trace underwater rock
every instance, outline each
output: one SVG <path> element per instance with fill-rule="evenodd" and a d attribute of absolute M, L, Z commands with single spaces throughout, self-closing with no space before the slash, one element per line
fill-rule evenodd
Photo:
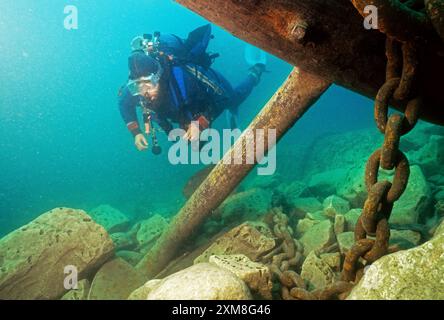
<path fill-rule="evenodd" d="M 128 217 L 118 210 L 108 205 L 101 205 L 89 211 L 90 216 L 99 224 L 103 226 L 109 233 L 113 233 L 125 231 L 129 226 L 129 221 Z"/>
<path fill-rule="evenodd" d="M 435 230 L 435 231 L 433 235 L 434 238 L 435 236 L 435 238 L 442 235 L 444 236 L 444 219 L 438 226 Z"/>
<path fill-rule="evenodd" d="M 114 233 L 110 235 L 111 238 L 114 244 L 115 249 L 116 251 L 118 250 L 133 249 L 137 247 L 137 241 L 130 234 L 122 232 L 117 232 L 119 233 Z"/>
<path fill-rule="evenodd" d="M 328 218 L 324 213 L 322 210 L 311 213 L 312 212 L 310 212 L 306 214 L 306 218 L 313 220 L 318 221 L 328 220 Z"/>
<path fill-rule="evenodd" d="M 246 284 L 231 272 L 225 269 L 209 263 L 200 263 L 183 270 L 182 270 L 167 277 L 161 280 L 151 280 L 142 287 L 138 289 L 130 295 L 130 299 L 155 300 L 248 300 L 252 299 L 251 294 Z"/>
<path fill-rule="evenodd" d="M 209 262 L 229 271 L 235 274 L 240 279 L 244 281 L 245 283 L 253 293 L 257 293 L 262 299 L 272 299 L 272 295 L 271 291 L 273 286 L 271 281 L 272 277 L 269 268 L 263 264 L 254 262 L 244 255 L 215 255 L 210 257 Z"/>
<path fill-rule="evenodd" d="M 293 200 L 298 198 L 302 196 L 300 195 L 305 191 L 307 187 L 306 184 L 301 181 L 295 180 L 291 181 L 293 182 L 287 183 L 282 183 L 278 186 L 277 190 L 281 193 L 284 194 L 289 202 L 294 202 Z"/>
<path fill-rule="evenodd" d="M 305 218 L 299 220 L 296 227 L 296 233 L 298 237 L 300 237 L 312 227 L 316 224 L 320 222 L 320 221 L 307 218 Z"/>
<path fill-rule="evenodd" d="M 343 133 L 327 134 L 317 138 L 309 149 L 309 153 L 304 159 L 306 166 L 304 169 L 306 177 L 310 177 L 317 173 L 333 170 L 347 168 L 352 168 L 357 164 L 365 164 L 368 158 L 376 149 L 380 147 L 383 141 L 383 137 L 376 128 L 348 131 Z M 340 183 L 347 183 L 342 180 Z"/>
<path fill-rule="evenodd" d="M 269 210 L 271 202 L 271 192 L 258 188 L 254 189 L 250 189 L 246 191 L 237 193 L 228 197 L 219 207 L 217 210 L 225 224 L 238 221 L 255 220 L 264 214 Z"/>
<path fill-rule="evenodd" d="M 143 258 L 143 254 L 142 254 L 138 252 L 125 250 L 121 250 L 116 252 L 116 256 L 121 258 L 130 264 L 135 267 L 139 261 Z"/>
<path fill-rule="evenodd" d="M 434 195 L 435 200 L 437 201 L 444 200 L 444 187 L 440 187 L 440 189 L 438 189 L 438 190 Z"/>
<path fill-rule="evenodd" d="M 354 232 L 356 224 L 362 212 L 362 209 L 352 209 L 344 215 L 345 221 L 345 231 L 350 231 Z"/>
<path fill-rule="evenodd" d="M 391 230 L 390 232 L 390 236 L 389 245 L 397 245 L 402 249 L 409 249 L 419 245 L 419 244 L 421 240 L 421 234 L 415 231 L 409 230 Z"/>
<path fill-rule="evenodd" d="M 131 293 L 127 300 L 147 300 L 148 294 L 159 285 L 162 281 L 161 279 L 154 279 L 147 282 L 142 286 Z"/>
<path fill-rule="evenodd" d="M 90 284 L 88 280 L 84 279 L 79 281 L 78 280 L 77 289 L 73 289 L 67 292 L 61 299 L 62 300 L 87 300 L 88 295 L 90 288 Z"/>
<path fill-rule="evenodd" d="M 337 195 L 342 198 L 347 200 L 352 208 L 362 208 L 367 197 L 367 191 L 365 185 L 364 175 L 365 169 L 365 162 L 357 166 L 352 167 L 348 173 L 345 179 L 340 185 L 337 191 Z"/>
<path fill-rule="evenodd" d="M 276 173 L 272 175 L 258 175 L 253 178 L 252 181 L 246 184 L 246 189 L 253 189 L 257 188 L 266 189 L 272 189 L 276 188 L 281 184 L 282 180 L 283 179 L 281 175 L 277 173 Z"/>
<path fill-rule="evenodd" d="M 350 294 L 347 299 L 354 300 L 371 299 L 406 300 L 444 300 L 444 283 L 443 279 L 444 269 L 444 234 L 439 232 L 434 238 L 418 247 L 412 249 L 400 251 L 385 256 L 376 261 L 368 268 L 360 282 L 356 285 Z"/>
<path fill-rule="evenodd" d="M 334 233 L 337 235 L 344 232 L 345 230 L 345 216 L 341 214 L 337 214 L 334 219 Z"/>
<path fill-rule="evenodd" d="M 209 261 L 210 256 L 215 255 L 243 254 L 253 261 L 257 261 L 260 256 L 272 250 L 275 246 L 275 240 L 261 233 L 254 225 L 249 222 L 246 222 L 232 229 L 218 238 L 199 256 L 194 260 L 194 264 Z"/>
<path fill-rule="evenodd" d="M 410 175 L 407 187 L 405 191 L 402 195 L 399 200 L 395 202 L 389 222 L 395 224 L 414 224 L 422 221 L 427 215 L 431 215 L 432 211 L 432 196 L 430 188 L 424 176 L 420 167 L 416 165 L 410 167 Z"/>
<path fill-rule="evenodd" d="M 337 214 L 343 214 L 347 213 L 350 209 L 350 205 L 349 205 L 348 201 L 345 200 L 335 195 L 332 195 L 328 197 L 323 201 L 323 211 L 326 216 L 330 218 L 334 218 Z"/>
<path fill-rule="evenodd" d="M 307 256 L 311 251 L 316 250 L 321 250 L 326 248 L 335 242 L 335 237 L 332 222 L 328 220 L 324 220 L 319 223 L 314 225 L 300 238 L 300 242 L 301 242 L 304 248 L 304 255 Z"/>
<path fill-rule="evenodd" d="M 345 232 L 337 235 L 337 239 L 339 247 L 341 253 L 344 254 L 354 245 L 354 232 L 350 232 Z"/>
<path fill-rule="evenodd" d="M 427 143 L 423 145 L 421 149 L 414 153 L 412 157 L 412 161 L 416 161 L 427 176 L 430 176 L 438 174 L 442 174 L 443 170 L 444 156 L 444 136 L 433 135 L 429 137 Z"/>
<path fill-rule="evenodd" d="M 301 212 L 301 216 L 308 213 L 313 213 L 319 211 L 323 209 L 322 204 L 320 201 L 313 197 L 308 197 L 310 198 L 296 198 L 292 199 L 291 204 L 294 208 L 294 210 Z"/>
<path fill-rule="evenodd" d="M 343 168 L 338 169 L 330 170 L 314 174 L 311 176 L 308 184 L 308 188 L 313 195 L 323 198 L 336 193 L 339 183 L 345 180 L 348 172 L 348 170 Z"/>
<path fill-rule="evenodd" d="M 320 258 L 326 263 L 327 263 L 334 272 L 340 272 L 341 268 L 341 255 L 339 252 L 335 252 L 333 253 L 325 253 L 320 255 Z"/>
<path fill-rule="evenodd" d="M 428 181 L 433 183 L 437 186 L 444 186 L 444 175 L 438 174 L 437 174 L 428 178 Z"/>
<path fill-rule="evenodd" d="M 144 248 L 146 252 L 151 244 L 151 247 L 159 237 L 168 226 L 168 221 L 163 217 L 157 214 L 152 217 L 146 220 L 142 221 L 136 235 L 136 238 L 140 248 Z"/>
<path fill-rule="evenodd" d="M 321 289 L 327 286 L 335 281 L 335 274 L 331 268 L 324 260 L 320 258 L 312 251 L 307 257 L 304 262 L 302 266 L 301 276 L 307 284 L 309 292 L 316 289 Z"/>
<path fill-rule="evenodd" d="M 88 300 L 118 300 L 127 299 L 132 292 L 137 288 L 141 286 L 146 279 L 139 273 L 126 261 L 120 258 L 115 259 L 110 261 L 103 265 L 96 274 L 91 284 L 91 288 L 88 295 Z"/>
<path fill-rule="evenodd" d="M 94 221 L 84 211 L 67 208 L 57 208 L 43 214 L 28 224 L 12 232 L 0 240 L 0 299 L 58 299 L 65 293 L 64 280 L 67 275 L 63 272 L 66 266 L 73 266 L 77 269 L 79 279 L 87 277 L 91 272 L 99 267 L 113 255 L 113 244 L 105 229 Z"/>

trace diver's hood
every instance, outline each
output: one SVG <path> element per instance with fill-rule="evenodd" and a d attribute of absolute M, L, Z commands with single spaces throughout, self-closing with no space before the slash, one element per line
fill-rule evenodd
<path fill-rule="evenodd" d="M 149 56 L 143 52 L 137 52 L 132 53 L 128 60 L 128 65 L 130 73 L 129 78 L 133 80 L 143 77 L 146 77 L 152 74 L 156 74 L 160 72 L 161 68 L 159 62 L 155 59 Z"/>

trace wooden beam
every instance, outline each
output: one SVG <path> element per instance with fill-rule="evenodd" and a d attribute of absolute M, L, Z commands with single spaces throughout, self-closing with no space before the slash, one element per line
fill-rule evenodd
<path fill-rule="evenodd" d="M 231 159 L 240 154 L 245 156 L 246 152 L 243 141 L 246 132 L 254 132 L 258 129 L 264 129 L 265 135 L 265 154 L 268 149 L 268 130 L 272 129 L 276 130 L 276 142 L 280 139 L 329 87 L 330 83 L 324 79 L 306 72 L 299 72 L 295 69 L 286 81 L 252 122 L 243 134 L 225 155 L 186 203 L 170 224 L 169 228 L 164 232 L 155 245 L 137 265 L 137 269 L 144 273 L 147 277 L 152 278 L 162 271 L 172 259 L 176 256 L 178 249 L 200 226 L 203 221 L 216 209 L 247 175 L 256 166 L 245 161 L 241 164 L 228 164 L 227 159 Z M 259 147 L 254 140 L 253 144 L 254 148 Z"/>
<path fill-rule="evenodd" d="M 385 35 L 377 30 L 366 30 L 363 25 L 363 19 L 349 0 L 181 0 L 175 0 L 179 3 L 199 14 L 236 36 L 271 53 L 296 66 L 373 99 L 385 80 Z M 444 96 L 442 92 L 444 69 L 444 48 L 441 41 L 439 46 L 426 43 L 422 46 L 424 53 L 420 69 L 420 86 L 426 103 L 421 117 L 428 121 L 444 125 Z M 394 107 L 404 111 L 405 105 L 398 104 Z"/>

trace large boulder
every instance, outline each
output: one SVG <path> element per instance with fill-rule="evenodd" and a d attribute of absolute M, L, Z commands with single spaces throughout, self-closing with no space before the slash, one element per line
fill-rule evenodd
<path fill-rule="evenodd" d="M 160 215 L 156 214 L 150 218 L 141 222 L 136 235 L 136 238 L 139 245 L 139 248 L 143 249 L 142 252 L 147 252 L 155 243 L 155 242 L 160 236 L 167 227 L 168 229 L 168 222 L 165 218 Z"/>
<path fill-rule="evenodd" d="M 252 261 L 244 255 L 215 255 L 210 257 L 209 262 L 227 270 L 235 274 L 240 279 L 244 281 L 251 291 L 257 294 L 261 298 L 268 299 L 272 299 L 272 280 L 271 282 L 272 277 L 269 269 L 266 265 Z"/>
<path fill-rule="evenodd" d="M 337 215 L 341 214 L 342 215 L 346 213 L 350 210 L 350 207 L 349 202 L 335 195 L 331 195 L 324 200 L 323 205 L 323 211 L 325 215 L 326 216 L 333 219 Z"/>
<path fill-rule="evenodd" d="M 308 189 L 312 195 L 318 196 L 322 198 L 326 197 L 337 192 L 337 189 L 340 183 L 345 180 L 347 176 L 348 170 L 343 168 L 339 168 L 337 169 L 329 170 L 314 174 L 310 178 L 308 184 Z"/>
<path fill-rule="evenodd" d="M 395 224 L 413 224 L 424 221 L 426 217 L 431 215 L 433 213 L 432 204 L 432 196 L 430 188 L 424 176 L 420 167 L 416 165 L 410 167 L 410 175 L 407 187 L 405 191 L 402 195 L 399 200 L 395 202 L 389 222 Z"/>
<path fill-rule="evenodd" d="M 90 284 L 88 280 L 87 279 L 83 279 L 83 280 L 78 281 L 76 289 L 72 289 L 65 294 L 61 299 L 62 300 L 87 300 L 88 295 L 90 288 Z"/>
<path fill-rule="evenodd" d="M 95 276 L 91 284 L 91 288 L 88 296 L 88 300 L 120 300 L 127 299 L 132 292 L 144 283 L 144 277 L 139 273 L 126 261 L 120 258 L 116 258 L 108 262 L 102 266 Z"/>
<path fill-rule="evenodd" d="M 338 187 L 337 191 L 337 195 L 342 198 L 347 200 L 352 208 L 362 208 L 367 197 L 367 191 L 365 185 L 364 175 L 365 169 L 365 162 L 357 165 L 352 166 L 348 172 L 346 177 L 342 183 Z"/>
<path fill-rule="evenodd" d="M 125 231 L 129 226 L 129 221 L 128 217 L 118 210 L 108 205 L 101 205 L 88 212 L 91 216 L 96 222 L 104 227 L 109 233 L 113 233 Z"/>
<path fill-rule="evenodd" d="M 0 299 L 58 299 L 67 291 L 64 287 L 64 280 L 69 274 L 64 273 L 66 266 L 74 266 L 78 273 L 78 279 L 86 278 L 113 255 L 113 243 L 105 229 L 96 223 L 84 211 L 67 208 L 57 208 L 43 214 L 33 221 L 0 240 Z"/>
<path fill-rule="evenodd" d="M 332 269 L 324 260 L 317 256 L 315 252 L 312 251 L 307 257 L 302 265 L 301 276 L 307 284 L 309 290 L 311 291 L 316 289 L 320 289 L 324 288 L 335 281 L 335 274 Z"/>
<path fill-rule="evenodd" d="M 270 208 L 272 193 L 266 190 L 258 188 L 250 189 L 246 191 L 237 193 L 227 198 L 219 207 L 216 214 L 220 216 L 223 221 L 227 224 L 241 220 L 255 220 L 259 217 L 267 212 Z"/>
<path fill-rule="evenodd" d="M 116 251 L 116 256 L 121 258 L 130 264 L 135 267 L 138 263 L 143 257 L 143 254 L 142 254 L 138 252 L 126 250 Z"/>
<path fill-rule="evenodd" d="M 260 231 L 262 230 L 266 230 L 265 227 L 259 229 L 256 224 L 250 222 L 246 222 L 232 229 L 218 238 L 199 256 L 194 261 L 195 264 L 209 261 L 210 256 L 215 255 L 220 255 L 243 254 L 253 261 L 257 261 L 260 257 L 274 248 L 276 244 L 274 239 L 269 237 L 269 231 Z"/>
<path fill-rule="evenodd" d="M 323 209 L 322 204 L 318 199 L 313 197 L 310 197 L 306 198 L 293 198 L 291 202 L 290 203 L 291 205 L 299 216 L 303 217 L 308 213 L 312 213 L 320 211 Z"/>
<path fill-rule="evenodd" d="M 433 135 L 428 138 L 427 143 L 423 145 L 423 147 L 415 153 L 413 154 L 412 161 L 418 163 L 425 172 L 427 176 L 431 176 L 437 174 L 442 174 L 442 165 L 444 162 L 444 136 Z"/>
<path fill-rule="evenodd" d="M 347 298 L 353 300 L 372 299 L 407 300 L 444 300 L 444 283 L 443 279 L 444 269 L 444 233 L 438 233 L 429 241 L 416 248 L 397 252 L 383 257 L 372 264 L 366 271 L 362 279 L 354 288 Z"/>
<path fill-rule="evenodd" d="M 311 251 L 316 250 L 321 250 L 327 248 L 335 242 L 335 236 L 334 232 L 333 223 L 329 220 L 324 220 L 314 225 L 304 233 L 300 240 L 304 248 L 304 255 L 307 256 Z"/>
<path fill-rule="evenodd" d="M 233 273 L 225 269 L 209 263 L 200 263 L 173 274 L 161 280 L 152 280 L 131 294 L 129 299 L 156 300 L 250 300 L 252 297 L 247 285 Z"/>

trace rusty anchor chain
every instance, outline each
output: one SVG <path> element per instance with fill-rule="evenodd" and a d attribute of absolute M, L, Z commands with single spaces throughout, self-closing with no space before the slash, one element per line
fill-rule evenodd
<path fill-rule="evenodd" d="M 396 40 L 388 36 L 386 42 L 387 67 L 386 72 L 386 81 L 377 94 L 375 101 L 374 113 L 376 124 L 380 132 L 384 134 L 384 141 L 382 147 L 378 149 L 370 156 L 365 169 L 365 183 L 368 193 L 362 213 L 358 220 L 355 230 L 355 244 L 346 254 L 341 277 L 343 281 L 356 283 L 362 277 L 364 265 L 361 261 L 361 257 L 365 261 L 365 265 L 370 264 L 390 252 L 395 251 L 396 247 L 389 247 L 390 230 L 388 222 L 395 202 L 400 198 L 407 186 L 410 171 L 408 159 L 399 148 L 400 138 L 414 128 L 418 120 L 422 104 L 421 96 L 415 90 L 415 82 L 418 64 L 418 55 L 416 43 L 410 42 L 400 43 Z M 404 115 L 396 113 L 389 116 L 388 110 L 389 102 L 394 100 L 402 102 L 406 105 Z M 387 180 L 379 181 L 378 176 L 380 168 L 387 170 L 394 170 L 393 182 Z"/>

